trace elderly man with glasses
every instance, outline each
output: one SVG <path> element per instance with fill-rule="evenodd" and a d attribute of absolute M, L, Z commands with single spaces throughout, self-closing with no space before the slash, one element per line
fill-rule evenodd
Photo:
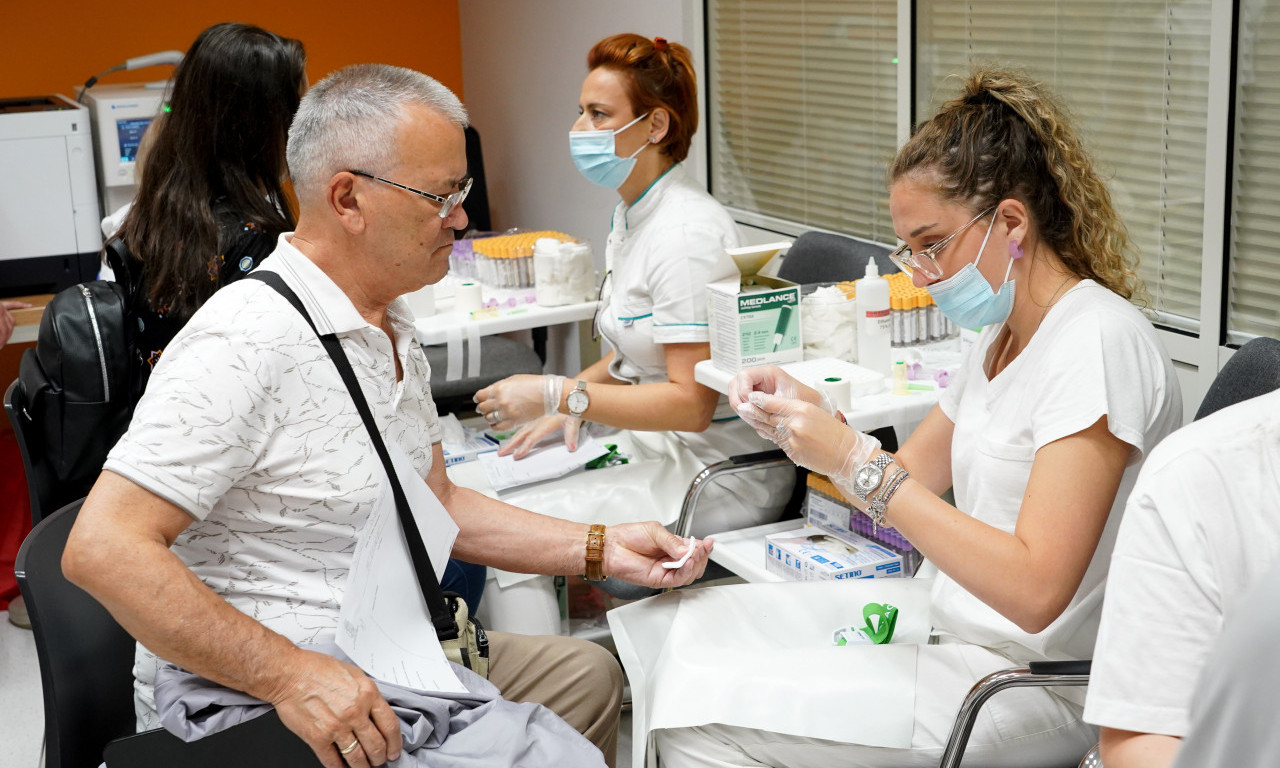
<path fill-rule="evenodd" d="M 354 551 L 368 519 L 387 503 L 387 475 L 344 381 L 317 335 L 336 334 L 388 450 L 413 469 L 404 495 L 434 495 L 452 522 L 418 523 L 427 542 L 456 533 L 453 552 L 470 561 L 514 571 L 618 576 L 660 587 L 688 583 L 704 570 L 709 545 L 699 545 L 684 568 L 662 568 L 689 547 L 656 523 L 611 526 L 607 531 L 536 515 L 453 485 L 446 476 L 425 357 L 415 341 L 411 315 L 399 297 L 444 277 L 455 231 L 466 225 L 465 109 L 447 88 L 419 73 L 378 64 L 340 69 L 310 90 L 299 107 L 289 135 L 288 162 L 301 209 L 296 232 L 284 234 L 263 270 L 275 273 L 296 295 L 315 327 L 266 281 L 242 280 L 212 297 L 164 353 L 128 432 L 113 450 L 72 531 L 63 562 L 67 575 L 102 602 L 138 641 L 135 703 L 142 729 L 158 724 L 152 683 L 162 659 L 275 706 L 283 723 L 305 740 L 327 767 L 378 765 L 401 755 L 397 718 L 362 669 L 298 645 L 331 641 L 337 631 Z M 597 646 L 571 639 L 491 634 L 490 679 L 510 700 L 544 703 L 592 741 L 613 764 L 622 675 L 614 658 Z"/>

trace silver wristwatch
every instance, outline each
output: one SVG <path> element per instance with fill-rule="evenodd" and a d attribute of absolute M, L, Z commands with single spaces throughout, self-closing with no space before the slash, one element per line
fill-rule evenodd
<path fill-rule="evenodd" d="M 854 490 L 859 500 L 866 501 L 869 494 L 879 487 L 884 477 L 884 469 L 894 461 L 893 456 L 888 453 L 881 453 L 869 462 L 858 469 L 854 476 Z"/>
<path fill-rule="evenodd" d="M 577 417 L 581 417 L 589 407 L 590 400 L 586 388 L 586 380 L 578 380 L 575 388 L 566 396 L 566 404 L 570 415 Z"/>

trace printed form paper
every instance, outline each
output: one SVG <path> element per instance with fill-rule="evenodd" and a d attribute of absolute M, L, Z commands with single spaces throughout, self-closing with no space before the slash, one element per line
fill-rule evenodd
<path fill-rule="evenodd" d="M 479 458 L 487 479 L 494 490 L 501 491 L 527 484 L 559 478 L 582 467 L 590 461 L 608 454 L 609 450 L 592 438 L 587 437 L 580 442 L 577 451 L 570 452 L 561 440 L 549 446 L 536 448 L 523 458 L 516 461 L 511 455 L 499 456 L 495 453 L 480 454 Z"/>
<path fill-rule="evenodd" d="M 356 546 L 335 642 L 352 660 L 374 678 L 425 691 L 466 693 L 447 660 L 437 637 L 416 576 L 388 481 L 384 481 L 383 490 Z M 438 579 L 443 573 L 459 528 L 414 469 L 406 454 L 396 445 L 387 447 Z"/>

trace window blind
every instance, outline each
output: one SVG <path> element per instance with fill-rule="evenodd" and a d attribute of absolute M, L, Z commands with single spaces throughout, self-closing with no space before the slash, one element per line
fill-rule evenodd
<path fill-rule="evenodd" d="M 1266 0 L 1246 0 L 1241 4 L 1237 51 L 1232 198 L 1229 247 L 1228 300 L 1228 329 L 1231 341 L 1243 341 L 1241 334 L 1280 337 L 1280 9 Z"/>
<path fill-rule="evenodd" d="M 1045 81 L 1074 112 L 1099 169 L 1109 180 L 1112 196 L 1140 256 L 1140 270 L 1156 310 L 1183 318 L 1177 324 L 1192 330 L 1199 327 L 1210 16 L 1210 0 L 1128 0 L 1123 3 L 1082 0 L 1031 3 L 1009 0 L 919 0 L 916 15 L 916 119 L 926 119 L 942 102 L 956 94 L 961 83 L 948 75 L 967 73 L 974 62 L 1012 64 Z"/>
<path fill-rule="evenodd" d="M 884 170 L 896 150 L 897 0 L 707 0 L 709 78 L 710 182 L 712 194 L 750 224 L 752 215 L 795 223 L 797 232 L 810 228 L 827 229 L 885 242 L 894 242 L 884 183 Z"/>

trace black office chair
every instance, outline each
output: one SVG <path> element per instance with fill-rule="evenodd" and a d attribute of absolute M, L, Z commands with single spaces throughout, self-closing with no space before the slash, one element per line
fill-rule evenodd
<path fill-rule="evenodd" d="M 431 372 L 430 381 L 432 396 L 440 413 L 474 412 L 473 396 L 475 392 L 513 374 L 543 374 L 543 360 L 535 349 L 526 344 L 499 336 L 489 336 L 481 338 L 479 373 L 476 377 L 465 376 L 452 380 L 447 379 L 448 350 L 445 345 L 423 345 Z M 463 344 L 463 371 L 473 351 L 471 345 Z"/>
<path fill-rule="evenodd" d="M 880 275 L 887 275 L 901 270 L 887 257 L 891 249 L 880 244 L 826 232 L 810 231 L 801 235 L 796 239 L 783 257 L 778 272 L 778 277 L 800 284 L 828 283 L 855 280 L 864 277 L 868 258 L 874 258 Z"/>
<path fill-rule="evenodd" d="M 133 682 L 134 641 L 94 598 L 65 579 L 60 564 L 66 541 L 83 500 L 62 507 L 41 521 L 26 538 L 17 555 L 15 573 L 30 615 L 40 669 L 44 701 L 45 768 L 97 768 L 105 758 L 109 768 L 156 768 L 176 766 L 294 766 L 312 768 L 320 764 L 307 745 L 282 726 L 275 712 L 188 745 L 163 729 L 134 735 Z"/>
<path fill-rule="evenodd" d="M 940 768 L 954 768 L 959 765 L 979 710 L 983 703 L 997 692 L 1013 687 L 1040 686 L 1082 686 L 1088 683 L 1091 660 L 1034 662 L 1025 667 L 997 671 L 985 677 L 973 686 L 961 707 L 940 763 Z M 1260 336 L 1242 346 L 1214 378 L 1193 419 L 1197 420 L 1224 408 L 1268 393 L 1280 388 L 1280 341 Z M 1080 763 L 1081 768 L 1101 766 L 1096 747 Z"/>
<path fill-rule="evenodd" d="M 467 213 L 469 224 L 466 232 L 487 232 L 492 230 L 491 218 L 481 142 L 477 129 L 469 124 L 464 130 L 465 148 L 467 163 L 467 175 L 472 178 L 472 186 L 467 198 L 463 203 L 463 209 Z M 460 237 L 466 233 L 459 233 Z"/>
<path fill-rule="evenodd" d="M 1204 397 L 1193 419 L 1198 420 L 1224 407 L 1268 393 L 1280 387 L 1280 340 L 1264 337 L 1258 337 L 1247 342 L 1232 356 L 1215 377 Z"/>
<path fill-rule="evenodd" d="M 542 374 L 545 360 L 546 329 L 533 329 L 534 347 L 498 336 L 481 338 L 479 374 L 475 377 L 465 376 L 450 381 L 447 377 L 448 348 L 444 345 L 424 345 L 431 372 L 431 391 L 439 411 L 443 413 L 473 410 L 472 399 L 475 392 L 510 375 L 523 374 Z M 471 190 L 463 204 L 469 223 L 466 232 L 490 232 L 492 228 L 481 142 L 475 126 L 467 126 L 465 133 L 468 174 L 473 180 Z M 463 369 L 466 370 L 470 345 L 464 345 Z"/>
<path fill-rule="evenodd" d="M 43 453 L 34 442 L 39 437 L 27 409 L 27 398 L 20 380 L 16 379 L 6 389 L 4 397 L 4 408 L 12 427 L 19 447 L 29 493 L 30 507 L 33 525 L 40 522 L 46 512 L 57 508 L 56 503 L 63 492 L 56 482 L 54 473 L 51 468 L 44 465 Z M 61 499 L 65 503 L 73 499 Z"/>

